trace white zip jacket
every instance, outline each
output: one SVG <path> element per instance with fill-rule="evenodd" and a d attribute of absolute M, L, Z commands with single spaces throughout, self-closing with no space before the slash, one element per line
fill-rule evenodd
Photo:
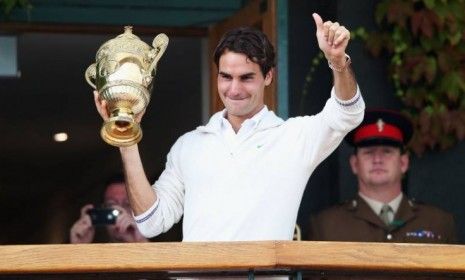
<path fill-rule="evenodd" d="M 207 125 L 185 134 L 178 139 L 169 152 L 165 169 L 153 186 L 157 194 L 157 199 L 153 206 L 145 212 L 135 217 L 139 229 L 146 237 L 152 237 L 166 231 L 184 215 L 183 226 L 183 241 L 239 241 L 262 240 L 291 240 L 301 199 L 308 180 L 317 165 L 336 149 L 345 135 L 362 121 L 365 105 L 357 87 L 357 94 L 349 101 L 338 100 L 334 94 L 334 89 L 323 110 L 318 115 L 290 118 L 285 122 L 271 111 L 266 112 L 254 129 L 233 148 L 227 142 L 221 134 L 221 111 L 212 116 Z"/>

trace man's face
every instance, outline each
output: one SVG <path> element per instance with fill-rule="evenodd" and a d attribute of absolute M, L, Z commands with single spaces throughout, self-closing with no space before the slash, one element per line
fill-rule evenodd
<path fill-rule="evenodd" d="M 113 242 L 137 242 L 146 240 L 138 230 L 134 220 L 131 213 L 131 209 L 126 190 L 124 183 L 113 183 L 107 187 L 104 198 L 104 202 L 106 207 L 115 208 L 121 211 L 118 216 L 115 225 L 108 225 L 106 229 L 110 239 Z"/>
<path fill-rule="evenodd" d="M 264 88 L 270 84 L 272 80 L 272 70 L 269 71 L 264 78 L 259 65 L 248 59 L 245 54 L 227 51 L 219 58 L 219 68 L 217 82 L 219 95 L 227 110 L 228 118 L 236 118 L 242 121 L 253 116 L 263 108 L 264 104 Z"/>
<path fill-rule="evenodd" d="M 362 147 L 358 148 L 356 154 L 352 155 L 350 159 L 350 162 L 353 173 L 358 177 L 359 183 L 367 187 L 376 187 L 389 186 L 397 184 L 400 184 L 403 174 L 407 171 L 409 163 L 408 154 L 401 154 L 400 149 L 396 147 L 386 146 L 379 145 L 381 146 Z"/>
<path fill-rule="evenodd" d="M 104 199 L 104 203 L 105 207 L 117 209 L 126 213 L 121 212 L 118 217 L 116 223 L 113 225 L 108 225 L 106 228 L 111 241 L 114 242 L 122 242 L 125 240 L 124 237 L 126 234 L 125 232 L 121 232 L 120 225 L 122 215 L 127 216 L 131 211 L 130 205 L 124 183 L 113 183 L 108 186 L 105 192 Z M 133 231 L 137 230 L 134 227 L 132 230 Z"/>
<path fill-rule="evenodd" d="M 104 203 L 105 207 L 112 208 L 115 206 L 117 206 L 121 207 L 130 212 L 131 209 L 126 191 L 125 184 L 123 183 L 111 183 L 107 188 L 105 192 L 104 199 Z"/>

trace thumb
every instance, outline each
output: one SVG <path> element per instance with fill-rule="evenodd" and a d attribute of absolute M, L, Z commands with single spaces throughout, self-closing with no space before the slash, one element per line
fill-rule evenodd
<path fill-rule="evenodd" d="M 315 23 L 317 30 L 321 30 L 323 27 L 323 21 L 321 17 L 317 13 L 313 13 L 312 15 L 315 22 Z"/>

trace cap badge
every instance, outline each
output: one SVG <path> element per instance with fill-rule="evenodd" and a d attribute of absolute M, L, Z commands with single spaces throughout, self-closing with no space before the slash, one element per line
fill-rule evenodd
<path fill-rule="evenodd" d="M 378 119 L 378 121 L 376 123 L 378 131 L 378 132 L 382 132 L 384 129 L 385 124 L 382 119 Z"/>

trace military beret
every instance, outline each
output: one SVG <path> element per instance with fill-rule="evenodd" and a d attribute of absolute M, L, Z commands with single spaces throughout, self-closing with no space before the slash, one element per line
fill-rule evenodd
<path fill-rule="evenodd" d="M 411 121 L 403 115 L 395 111 L 384 109 L 366 109 L 362 123 L 348 134 L 345 139 L 347 142 L 353 146 L 360 147 L 378 145 L 387 145 L 391 146 L 402 147 L 406 145 L 412 137 L 413 129 Z"/>

